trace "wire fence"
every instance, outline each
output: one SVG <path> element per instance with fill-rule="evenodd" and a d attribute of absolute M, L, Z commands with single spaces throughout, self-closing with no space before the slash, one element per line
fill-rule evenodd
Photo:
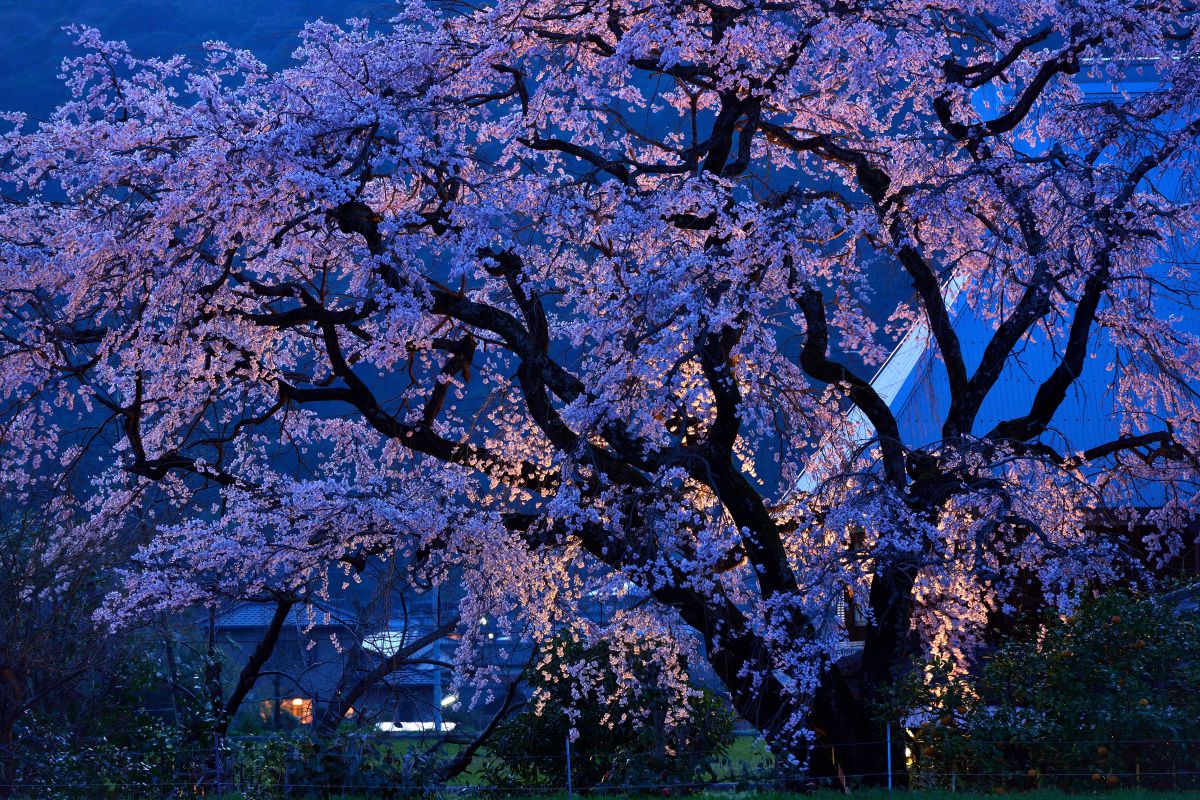
<path fill-rule="evenodd" d="M 774 792 L 823 786 L 851 792 L 867 786 L 971 792 L 1056 788 L 1075 792 L 1123 788 L 1200 790 L 1200 737 L 964 740 L 954 742 L 924 739 L 898 726 L 894 738 L 843 745 L 815 744 L 803 754 L 804 764 L 773 756 L 762 743 L 744 738 L 728 749 L 633 752 L 607 752 L 576 748 L 565 738 L 560 754 L 498 754 L 481 749 L 465 771 L 449 776 L 446 768 L 460 753 L 461 746 L 402 736 L 358 736 L 325 743 L 302 737 L 230 737 L 206 746 L 117 747 L 108 742 L 76 743 L 68 749 L 14 747 L 0 756 L 12 769 L 0 775 L 0 796 L 39 798 L 118 798 L 132 800 L 195 797 L 276 800 L 341 796 L 396 797 L 419 794 L 499 796 L 593 793 L 660 794 L 725 790 Z"/>

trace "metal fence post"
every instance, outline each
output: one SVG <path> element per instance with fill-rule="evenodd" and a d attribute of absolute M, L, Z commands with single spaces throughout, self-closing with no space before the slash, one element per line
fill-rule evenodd
<path fill-rule="evenodd" d="M 568 728 L 565 738 L 566 770 L 566 785 L 568 798 L 572 798 L 573 794 L 572 783 L 571 745 L 570 727 Z"/>
<path fill-rule="evenodd" d="M 220 734 L 214 734 L 214 743 L 213 748 L 216 792 L 218 795 L 222 793 L 223 773 L 220 746 Z"/>
<path fill-rule="evenodd" d="M 886 763 L 887 773 L 887 786 L 889 794 L 892 792 L 893 786 L 892 763 L 891 730 L 890 721 L 885 725 L 885 740 L 887 751 Z"/>

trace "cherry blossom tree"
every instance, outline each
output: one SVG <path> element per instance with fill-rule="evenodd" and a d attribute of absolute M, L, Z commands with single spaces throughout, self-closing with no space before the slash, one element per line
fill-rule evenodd
<path fill-rule="evenodd" d="M 366 558 L 406 553 L 417 581 L 463 576 L 463 620 L 491 617 L 547 642 L 601 592 L 638 608 L 614 620 L 611 635 L 633 641 L 649 623 L 702 653 L 744 716 L 782 753 L 803 760 L 813 735 L 838 743 L 883 739 L 870 704 L 918 647 L 961 651 L 1018 582 L 1034 579 L 1046 601 L 1066 607 L 1081 586 L 1118 575 L 1122 553 L 1095 526 L 1153 485 L 1157 549 L 1170 554 L 1195 508 L 1200 342 L 1189 327 L 1200 72 L 1192 6 L 1183 0 L 671 0 L 497 0 L 477 6 L 412 1 L 389 23 L 309 24 L 290 68 L 273 74 L 248 53 L 210 42 L 201 61 L 141 59 L 89 28 L 74 31 L 84 53 L 63 68 L 74 98 L 43 123 L 12 115 L 0 151 L 9 196 L 0 215 L 0 277 L 4 288 L 1 392 L 14 409 L 4 429 L 5 474 L 17 482 L 53 458 L 81 458 L 72 415 L 90 415 L 120 436 L 93 463 L 92 536 L 116 529 L 152 490 L 188 512 L 186 524 L 163 524 L 105 614 L 110 625 L 205 599 L 211 575 L 242 592 L 280 578 L 346 580 Z M 912 440 L 862 368 L 886 355 L 889 333 L 867 308 L 883 271 L 905 275 L 916 301 L 898 309 L 891 328 L 925 332 L 952 396 L 935 441 Z M 1089 361 L 1105 352 L 1114 436 L 1079 448 L 1056 434 L 1056 416 Z M 872 619 L 857 673 L 830 662 L 843 634 L 826 624 L 831 605 L 856 588 Z M 992 423 L 981 410 L 1033 345 L 1052 354 L 1021 410 Z M 972 354 L 953 321 L 951 291 L 989 324 L 986 345 Z M 471 654 L 483 631 L 468 625 L 460 645 L 461 681 L 487 681 Z M 1136 73 L 1142 89 L 1086 97 L 1081 80 L 1114 85 Z M 881 748 L 866 748 L 848 769 L 870 772 Z"/>

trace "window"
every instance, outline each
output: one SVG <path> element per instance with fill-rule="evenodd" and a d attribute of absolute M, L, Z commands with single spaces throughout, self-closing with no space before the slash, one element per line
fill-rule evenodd
<path fill-rule="evenodd" d="M 295 718 L 301 724 L 311 724 L 313 720 L 313 700 L 308 698 L 294 697 L 296 698 L 285 699 L 281 704 L 281 712 L 288 714 Z"/>

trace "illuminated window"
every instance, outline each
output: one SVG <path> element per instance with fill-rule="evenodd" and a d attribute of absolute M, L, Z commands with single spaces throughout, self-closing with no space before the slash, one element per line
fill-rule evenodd
<path fill-rule="evenodd" d="M 300 724 L 311 724 L 313 720 L 313 702 L 311 699 L 296 697 L 284 701 L 281 705 L 281 711 L 290 715 L 296 719 Z"/>
<path fill-rule="evenodd" d="M 390 733 L 423 733 L 437 730 L 439 726 L 437 722 L 415 721 L 406 721 L 398 722 L 384 721 L 376 724 L 376 729 L 381 732 Z M 441 731 L 449 732 L 454 730 L 457 723 L 450 721 L 445 721 L 440 724 Z"/>

